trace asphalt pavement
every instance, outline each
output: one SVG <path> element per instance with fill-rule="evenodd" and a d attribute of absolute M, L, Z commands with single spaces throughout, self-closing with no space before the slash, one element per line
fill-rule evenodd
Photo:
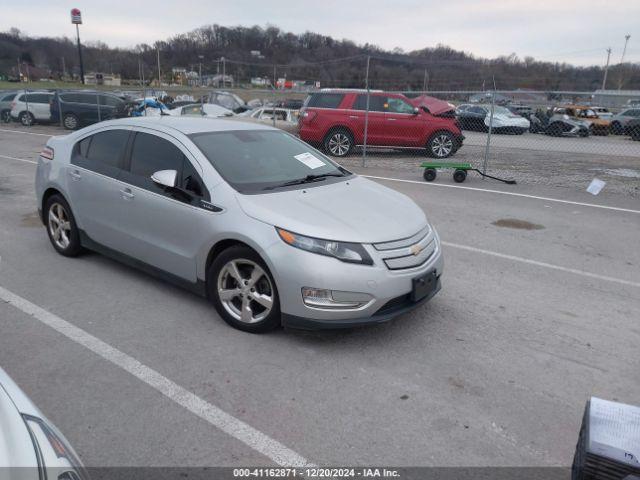
<path fill-rule="evenodd" d="M 0 288 L 0 364 L 65 434 L 88 466 L 235 466 L 275 464 L 273 452 L 280 444 L 309 462 L 321 465 L 468 466 L 535 466 L 570 465 L 585 403 L 591 395 L 640 405 L 640 331 L 637 320 L 640 309 L 640 203 L 637 198 L 614 194 L 595 197 L 583 191 L 537 185 L 504 185 L 471 177 L 461 186 L 442 176 L 435 184 L 422 183 L 419 170 L 394 171 L 382 168 L 353 169 L 413 198 L 423 208 L 444 242 L 445 268 L 442 290 L 431 302 L 387 324 L 353 330 L 313 332 L 282 330 L 266 335 L 252 335 L 229 328 L 205 300 L 94 253 L 71 259 L 56 255 L 36 214 L 33 183 L 36 159 L 48 132 L 46 128 L 30 130 L 43 136 L 0 131 Z M 230 417 L 200 416 L 193 403 L 224 413 Z M 172 390 L 155 387 L 148 371 L 156 372 Z M 129 372 L 118 360 L 124 355 L 142 366 Z M 7 301 L 9 294 L 24 300 L 21 308 Z M 230 427 L 248 425 L 249 437 Z M 111 354 L 97 354 L 104 345 L 114 349 Z M 30 305 L 38 305 L 43 311 L 34 315 Z M 51 328 L 54 322 L 76 328 Z"/>

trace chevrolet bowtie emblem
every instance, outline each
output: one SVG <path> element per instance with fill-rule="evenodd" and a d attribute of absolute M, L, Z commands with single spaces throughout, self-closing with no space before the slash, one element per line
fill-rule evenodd
<path fill-rule="evenodd" d="M 411 253 L 415 256 L 416 256 L 424 249 L 419 244 L 415 244 L 410 247 L 410 249 Z"/>

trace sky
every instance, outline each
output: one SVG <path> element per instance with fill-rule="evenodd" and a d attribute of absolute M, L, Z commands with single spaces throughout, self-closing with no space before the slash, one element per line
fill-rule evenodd
<path fill-rule="evenodd" d="M 532 55 L 535 59 L 572 63 L 578 65 L 605 65 L 607 46 L 612 48 L 611 64 L 620 62 L 626 33 L 631 35 L 625 61 L 640 63 L 640 0 L 613 1 L 593 0 L 388 0 L 286 0 L 236 0 L 216 1 L 194 0 L 77 0 L 73 1 L 61 0 L 0 0 L 0 32 L 15 27 L 32 36 L 75 36 L 75 30 L 70 21 L 70 9 L 77 6 L 82 12 L 81 40 L 102 41 L 110 46 L 132 47 L 140 43 L 151 43 L 212 23 L 228 26 L 275 25 L 286 31 L 297 33 L 312 31 L 340 39 L 347 38 L 359 44 L 372 43 L 386 49 L 400 48 L 409 51 L 442 44 L 480 56 L 489 58 L 514 53 L 521 58 Z"/>

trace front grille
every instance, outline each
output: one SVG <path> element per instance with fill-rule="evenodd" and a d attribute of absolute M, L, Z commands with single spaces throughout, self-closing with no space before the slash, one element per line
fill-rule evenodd
<path fill-rule="evenodd" d="M 401 270 L 419 267 L 429 261 L 435 253 L 437 249 L 435 234 L 428 225 L 410 237 L 398 240 L 374 244 L 374 248 L 379 251 L 382 259 L 389 270 Z"/>

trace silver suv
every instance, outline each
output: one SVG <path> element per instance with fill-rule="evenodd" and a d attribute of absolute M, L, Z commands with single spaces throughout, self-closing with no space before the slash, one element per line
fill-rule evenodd
<path fill-rule="evenodd" d="M 261 332 L 283 325 L 302 328 L 345 327 L 385 321 L 430 299 L 439 290 L 443 264 L 439 238 L 420 208 L 406 196 L 350 172 L 290 134 L 271 127 L 223 120 L 164 116 L 115 120 L 88 127 L 63 137 L 51 137 L 39 158 L 36 179 L 37 201 L 53 247 L 62 255 L 77 256 L 83 247 L 106 254 L 207 296 L 226 322 L 244 331 Z"/>

